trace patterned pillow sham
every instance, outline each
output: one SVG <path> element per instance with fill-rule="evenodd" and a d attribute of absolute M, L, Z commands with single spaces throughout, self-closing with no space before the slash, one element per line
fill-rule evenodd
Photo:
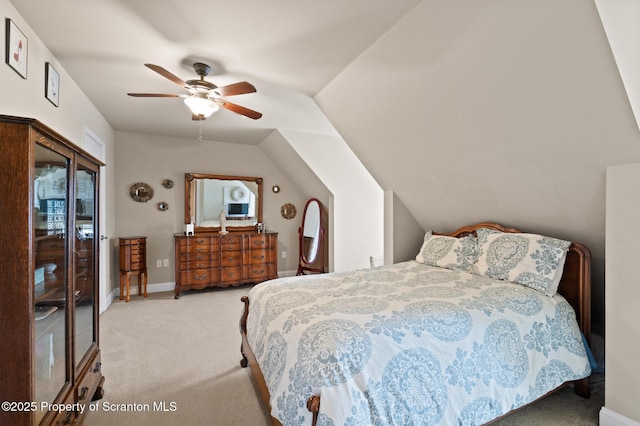
<path fill-rule="evenodd" d="M 427 265 L 440 267 L 449 269 L 460 270 L 471 272 L 471 268 L 477 259 L 476 242 L 476 238 L 471 236 L 459 238 L 449 236 L 437 235 L 433 235 L 431 231 L 427 231 L 421 249 L 416 257 L 416 261 Z"/>
<path fill-rule="evenodd" d="M 553 296 L 557 291 L 562 275 L 567 252 L 571 242 L 535 234 L 490 232 L 479 232 L 477 240 L 478 259 L 473 268 L 473 273 L 498 279 L 511 281 L 537 290 L 549 296 Z"/>

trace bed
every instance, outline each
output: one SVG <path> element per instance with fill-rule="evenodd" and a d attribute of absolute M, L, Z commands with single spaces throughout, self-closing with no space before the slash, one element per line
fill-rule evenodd
<path fill-rule="evenodd" d="M 425 241 L 415 260 L 350 272 L 282 278 L 258 284 L 242 300 L 245 309 L 240 320 L 242 367 L 249 366 L 265 403 L 269 407 L 274 425 L 372 425 L 447 424 L 484 425 L 571 383 L 578 395 L 588 398 L 591 369 L 587 353 L 590 340 L 590 252 L 585 246 L 487 222 L 461 228 L 451 234 L 425 233 Z"/>

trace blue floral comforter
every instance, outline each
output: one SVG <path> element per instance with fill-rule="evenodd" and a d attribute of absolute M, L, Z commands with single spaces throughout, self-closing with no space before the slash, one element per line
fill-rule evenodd
<path fill-rule="evenodd" d="M 524 286 L 464 272 L 429 266 L 413 261 L 383 267 L 340 273 L 283 278 L 256 285 L 249 293 L 250 311 L 247 323 L 247 337 L 265 378 L 271 397 L 271 414 L 285 425 L 310 425 L 313 417 L 305 408 L 308 396 L 321 395 L 318 425 L 477 425 L 482 424 L 536 399 L 565 382 L 586 377 L 591 371 L 573 309 L 560 295 L 550 297 Z"/>

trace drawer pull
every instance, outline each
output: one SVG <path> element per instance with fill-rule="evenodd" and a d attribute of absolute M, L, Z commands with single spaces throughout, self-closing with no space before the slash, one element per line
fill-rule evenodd
<path fill-rule="evenodd" d="M 93 370 L 94 373 L 100 372 L 101 371 L 101 367 L 102 363 L 99 361 L 97 361 Z"/>
<path fill-rule="evenodd" d="M 204 274 L 199 276 L 198 275 L 194 275 L 193 278 L 196 280 L 204 280 L 208 277 L 206 276 L 208 275 Z"/>
<path fill-rule="evenodd" d="M 260 260 L 265 258 L 265 256 L 263 255 L 256 255 L 252 257 L 256 260 Z"/>
<path fill-rule="evenodd" d="M 81 392 L 78 398 L 80 401 L 85 399 L 89 390 L 90 389 L 86 386 L 84 386 L 83 388 L 82 386 Z"/>
<path fill-rule="evenodd" d="M 203 252 L 207 250 L 204 248 L 196 247 L 195 250 L 197 252 Z"/>
<path fill-rule="evenodd" d="M 68 425 L 68 424 L 72 424 L 72 420 L 74 412 L 75 411 L 68 411 L 64 421 L 63 420 L 63 424 Z"/>
<path fill-rule="evenodd" d="M 230 272 L 226 275 L 229 277 L 233 277 L 234 275 L 234 273 L 232 272 Z"/>
<path fill-rule="evenodd" d="M 260 240 L 258 241 L 254 241 L 254 245 L 264 245 L 265 243 L 265 241 L 264 240 Z"/>
<path fill-rule="evenodd" d="M 196 259 L 199 260 L 205 259 L 205 256 L 201 255 L 196 255 Z"/>
<path fill-rule="evenodd" d="M 200 263 L 196 264 L 196 267 L 206 267 L 207 265 L 203 263 Z"/>
<path fill-rule="evenodd" d="M 233 261 L 235 259 L 233 257 L 229 257 L 228 259 L 229 261 Z"/>
<path fill-rule="evenodd" d="M 206 241 L 202 239 L 198 240 L 196 240 L 196 243 L 200 244 L 204 244 Z"/>
<path fill-rule="evenodd" d="M 262 274 L 266 271 L 263 269 L 259 270 L 255 270 L 253 271 L 255 275 L 256 274 Z"/>

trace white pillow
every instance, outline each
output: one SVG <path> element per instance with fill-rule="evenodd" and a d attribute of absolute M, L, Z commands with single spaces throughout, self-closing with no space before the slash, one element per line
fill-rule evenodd
<path fill-rule="evenodd" d="M 562 275 L 567 252 L 571 242 L 535 234 L 493 232 L 495 233 L 480 233 L 477 240 L 478 259 L 473 268 L 474 273 L 521 284 L 539 291 L 549 296 L 553 296 L 556 292 Z"/>
<path fill-rule="evenodd" d="M 456 270 L 462 270 L 470 272 L 472 266 L 476 261 L 477 257 L 476 248 L 476 239 L 470 236 L 459 238 L 449 236 L 437 235 L 433 235 L 431 231 L 427 231 L 425 235 L 423 244 L 416 258 L 416 261 L 432 266 L 436 266 Z"/>

